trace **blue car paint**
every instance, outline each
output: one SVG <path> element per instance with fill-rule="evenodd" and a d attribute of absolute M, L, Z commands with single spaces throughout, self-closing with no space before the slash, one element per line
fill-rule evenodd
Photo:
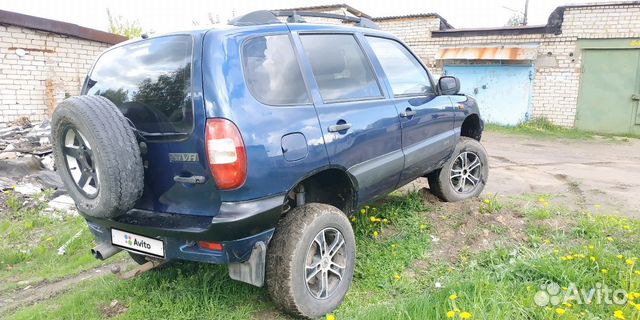
<path fill-rule="evenodd" d="M 400 41 L 390 34 L 376 30 L 339 26 L 304 24 L 275 24 L 191 32 L 194 42 L 192 73 L 192 90 L 194 121 L 193 133 L 185 140 L 149 141 L 145 161 L 145 194 L 136 207 L 142 210 L 213 217 L 212 223 L 220 222 L 217 216 L 223 209 L 237 203 L 246 203 L 246 208 L 280 210 L 276 203 L 260 199 L 277 199 L 281 207 L 287 193 L 299 182 L 321 170 L 338 169 L 347 173 L 357 193 L 355 208 L 441 165 L 450 155 L 459 136 L 462 121 L 471 114 L 478 114 L 476 101 L 463 96 L 435 96 L 427 98 L 392 98 L 390 86 L 380 65 L 364 37 L 369 34 Z M 383 97 L 371 100 L 331 103 L 323 103 L 298 35 L 311 32 L 328 33 L 350 33 L 355 35 L 368 58 L 382 89 Z M 252 37 L 275 34 L 289 34 L 313 103 L 288 106 L 273 106 L 262 104 L 251 95 L 245 83 L 241 52 L 243 42 Z M 219 191 L 208 168 L 204 139 L 206 118 L 223 118 L 232 120 L 241 133 L 247 152 L 248 166 L 246 183 L 238 189 Z M 166 257 L 214 263 L 245 261 L 257 241 L 269 242 L 278 218 L 270 218 L 261 230 L 258 225 L 247 237 L 222 241 L 224 253 L 198 249 L 193 240 L 180 237 L 138 233 L 164 240 L 166 245 Z M 86 218 L 98 241 L 110 241 L 109 221 Z M 169 153 L 198 153 L 198 163 L 170 163 L 168 157 Z M 207 183 L 195 186 L 175 183 L 172 178 L 176 176 L 202 175 Z M 328 132 L 327 127 L 341 120 L 347 121 L 353 125 L 347 132 Z M 407 107 L 417 111 L 416 116 L 408 119 L 398 117 Z M 254 200 L 271 203 L 269 207 L 253 206 Z M 222 220 L 228 220 L 227 213 Z"/>

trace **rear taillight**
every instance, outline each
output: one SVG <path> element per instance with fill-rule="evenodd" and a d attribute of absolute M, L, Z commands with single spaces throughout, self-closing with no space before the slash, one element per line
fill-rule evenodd
<path fill-rule="evenodd" d="M 206 149 L 209 166 L 216 182 L 217 186 L 221 189 L 226 190 L 238 188 L 244 184 L 247 173 L 247 163 L 246 150 L 240 133 L 235 125 L 229 120 L 218 118 L 207 120 L 206 131 Z"/>

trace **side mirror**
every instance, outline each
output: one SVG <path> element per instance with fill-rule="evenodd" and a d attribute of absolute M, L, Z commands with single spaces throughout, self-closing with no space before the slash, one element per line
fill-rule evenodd
<path fill-rule="evenodd" d="M 460 89 L 460 82 L 458 78 L 451 76 L 442 76 L 438 81 L 438 88 L 441 94 L 444 95 L 454 95 L 459 93 Z"/>

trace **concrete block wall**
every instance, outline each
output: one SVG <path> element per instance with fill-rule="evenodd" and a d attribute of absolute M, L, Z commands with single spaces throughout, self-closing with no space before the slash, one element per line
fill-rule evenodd
<path fill-rule="evenodd" d="M 95 59 L 102 51 L 111 45 L 77 38 L 15 26 L 0 26 L 0 122 L 9 122 L 26 115 L 32 121 L 40 121 L 49 117 L 50 110 L 67 96 L 78 95 L 87 72 Z M 16 54 L 17 49 L 25 50 L 27 54 L 21 57 Z"/>

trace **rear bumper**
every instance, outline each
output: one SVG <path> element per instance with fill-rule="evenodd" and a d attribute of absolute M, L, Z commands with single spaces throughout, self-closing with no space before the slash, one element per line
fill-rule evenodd
<path fill-rule="evenodd" d="M 284 195 L 243 202 L 223 202 L 216 217 L 197 216 L 156 212 L 133 209 L 126 214 L 113 219 L 106 219 L 84 216 L 92 232 L 96 238 L 96 243 L 105 242 L 111 244 L 111 229 L 113 228 L 164 241 L 165 245 L 165 259 L 179 259 L 222 264 L 244 261 L 248 259 L 255 243 L 261 241 L 267 244 L 271 237 L 282 212 L 282 206 L 284 202 Z M 200 249 L 196 243 L 201 240 L 211 242 L 220 242 L 223 246 L 223 251 L 212 251 Z"/>

